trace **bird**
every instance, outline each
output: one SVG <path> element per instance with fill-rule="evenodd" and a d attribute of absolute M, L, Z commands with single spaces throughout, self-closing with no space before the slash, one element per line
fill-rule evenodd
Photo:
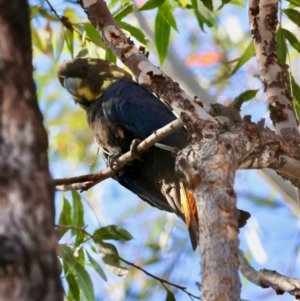
<path fill-rule="evenodd" d="M 63 62 L 59 67 L 57 74 L 61 85 L 72 95 L 74 99 L 86 112 L 87 121 L 94 135 L 96 142 L 103 151 L 103 155 L 107 165 L 111 166 L 111 159 L 131 149 L 133 141 L 145 139 L 155 131 L 173 121 L 177 118 L 169 107 L 159 99 L 145 86 L 135 82 L 130 73 L 110 62 L 96 58 L 77 58 Z M 175 173 L 175 157 L 169 151 L 153 146 L 130 165 L 126 165 L 121 172 L 116 173 L 113 178 L 120 184 L 137 195 L 145 202 L 161 210 L 174 213 L 186 223 L 188 229 L 193 250 L 198 246 L 198 234 L 199 224 L 196 203 L 192 195 L 184 183 L 180 182 Z M 183 149 L 188 143 L 188 133 L 184 127 L 160 141 L 161 144 L 166 145 L 172 148 Z M 244 226 L 251 214 L 239 209 L 239 227 Z"/>

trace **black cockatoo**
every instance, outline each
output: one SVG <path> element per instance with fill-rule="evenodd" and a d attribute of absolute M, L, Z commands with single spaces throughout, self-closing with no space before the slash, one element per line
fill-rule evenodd
<path fill-rule="evenodd" d="M 144 139 L 155 131 L 176 119 L 170 108 L 157 98 L 145 87 L 134 82 L 130 74 L 116 65 L 100 59 L 82 58 L 77 58 L 72 60 L 64 62 L 58 69 L 58 77 L 60 82 L 74 98 L 76 103 L 85 109 L 88 123 L 94 134 L 96 141 L 104 151 L 104 156 L 119 154 L 129 151 L 133 139 Z M 183 184 L 176 177 L 174 169 L 175 159 L 170 152 L 161 149 L 154 146 L 141 156 L 141 160 L 135 160 L 132 164 L 125 167 L 123 171 L 115 175 L 115 180 L 151 205 L 165 211 L 173 212 L 185 222 L 188 228 L 193 248 L 197 248 L 198 234 L 198 222 L 197 211 L 194 199 Z M 181 149 L 187 144 L 188 138 L 186 130 L 182 128 L 164 139 L 160 143 Z M 243 226 L 250 215 L 246 211 L 239 210 L 239 227 Z"/>

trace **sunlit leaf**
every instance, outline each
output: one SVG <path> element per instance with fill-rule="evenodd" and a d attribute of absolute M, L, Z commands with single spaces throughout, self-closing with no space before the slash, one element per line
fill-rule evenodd
<path fill-rule="evenodd" d="M 129 14 L 133 12 L 134 5 L 132 3 L 128 2 L 124 4 L 113 14 L 113 16 L 116 21 L 120 21 L 124 18 Z"/>
<path fill-rule="evenodd" d="M 232 75 L 238 71 L 240 67 L 244 65 L 249 59 L 255 55 L 255 51 L 254 46 L 252 40 L 250 43 L 243 54 L 239 59 L 236 65 L 232 71 L 231 74 Z"/>
<path fill-rule="evenodd" d="M 41 8 L 41 6 L 39 5 L 34 5 L 30 7 L 30 20 L 34 18 L 37 14 Z"/>
<path fill-rule="evenodd" d="M 34 26 L 31 25 L 31 34 L 32 42 L 40 51 L 44 53 L 45 51 L 42 45 L 39 35 L 34 27 Z"/>
<path fill-rule="evenodd" d="M 281 10 L 287 15 L 287 17 L 299 27 L 300 27 L 300 12 L 296 10 L 292 9 L 285 9 Z"/>
<path fill-rule="evenodd" d="M 62 52 L 65 40 L 64 26 L 63 26 L 61 22 L 60 24 L 59 22 L 58 27 L 55 33 L 56 39 L 56 51 L 55 60 L 57 61 L 59 59 Z"/>
<path fill-rule="evenodd" d="M 120 263 L 118 252 L 115 246 L 111 244 L 103 242 L 99 242 L 97 243 L 98 249 L 99 251 L 103 261 L 105 264 L 108 270 L 113 273 L 117 276 L 127 276 L 129 272 L 128 273 L 128 269 L 121 266 Z"/>
<path fill-rule="evenodd" d="M 160 65 L 162 65 L 167 55 L 168 51 L 169 42 L 170 34 L 170 26 L 163 16 L 163 12 L 159 9 L 155 20 L 155 41 L 158 54 L 160 62 Z"/>
<path fill-rule="evenodd" d="M 118 22 L 119 26 L 123 29 L 127 31 L 137 40 L 143 44 L 146 45 L 148 41 L 143 32 L 143 31 L 138 28 L 135 27 L 125 22 Z"/>
<path fill-rule="evenodd" d="M 46 9 L 41 8 L 39 11 L 39 14 L 49 20 L 58 22 L 59 21 L 57 17 L 54 15 L 45 10 Z"/>
<path fill-rule="evenodd" d="M 287 1 L 296 6 L 300 6 L 300 0 L 287 0 Z"/>
<path fill-rule="evenodd" d="M 296 36 L 291 32 L 288 30 L 281 28 L 282 32 L 284 36 L 288 41 L 293 48 L 295 48 L 300 54 L 300 43 Z"/>
<path fill-rule="evenodd" d="M 139 11 L 148 10 L 150 10 L 160 6 L 161 5 L 166 1 L 164 0 L 151 0 L 147 1 L 140 9 L 139 7 Z"/>
<path fill-rule="evenodd" d="M 199 27 L 204 31 L 204 25 L 205 23 L 208 27 L 212 27 L 213 25 L 213 23 L 209 20 L 203 16 L 204 15 L 200 13 L 198 8 L 198 4 L 197 0 L 191 0 L 193 10 L 198 22 Z"/>
<path fill-rule="evenodd" d="M 81 198 L 78 192 L 73 190 L 72 192 L 73 204 L 73 225 L 78 228 L 80 228 L 84 227 L 84 209 L 81 200 Z M 72 228 L 72 235 L 76 235 L 76 240 L 75 245 L 78 246 L 83 240 L 85 236 L 85 234 L 78 230 L 73 230 Z"/>
<path fill-rule="evenodd" d="M 83 24 L 86 31 L 86 37 L 98 46 L 99 46 L 104 49 L 107 49 L 107 47 L 103 41 L 99 33 L 92 24 L 89 23 Z"/>
<path fill-rule="evenodd" d="M 65 38 L 67 45 L 69 51 L 72 58 L 73 58 L 74 50 L 74 34 L 73 30 L 69 29 L 68 27 L 66 30 L 65 28 Z"/>
<path fill-rule="evenodd" d="M 69 22 L 73 24 L 74 23 L 80 23 L 81 21 L 81 20 L 78 16 L 76 12 L 72 9 L 68 8 L 67 7 L 63 14 L 65 18 L 66 17 L 67 18 Z"/>
<path fill-rule="evenodd" d="M 96 242 L 103 240 L 108 240 L 110 239 L 124 241 L 128 241 L 134 238 L 133 237 L 127 230 L 126 230 L 116 225 L 111 225 L 109 226 L 101 227 L 94 232 L 93 237 L 94 237 Z"/>
<path fill-rule="evenodd" d="M 97 261 L 86 251 L 86 253 L 90 262 L 90 264 L 103 280 L 107 282 L 107 278 L 103 270 Z"/>
<path fill-rule="evenodd" d="M 178 1 L 181 5 L 181 7 L 185 8 L 188 4 L 188 0 L 178 0 Z"/>
<path fill-rule="evenodd" d="M 85 297 L 88 301 L 94 301 L 95 299 L 94 289 L 93 284 L 89 275 L 85 269 L 84 267 L 77 263 L 75 269 L 76 271 L 77 279 L 80 289 L 83 293 Z"/>
<path fill-rule="evenodd" d="M 168 1 L 164 1 L 162 5 L 160 5 L 159 10 L 160 11 L 162 12 L 162 15 L 171 27 L 175 29 L 177 32 L 177 26 L 176 21 L 173 14 L 173 9 L 171 5 Z"/>
<path fill-rule="evenodd" d="M 72 221 L 71 212 L 72 211 L 71 206 L 67 199 L 65 198 L 63 198 L 63 208 L 59 218 L 58 224 L 61 225 L 67 226 L 71 226 L 72 225 Z M 69 230 L 66 228 L 58 227 L 58 233 L 59 239 Z"/>
<path fill-rule="evenodd" d="M 278 29 L 276 36 L 276 51 L 278 59 L 281 64 L 285 64 L 286 61 L 287 49 L 285 38 L 284 38 L 281 26 Z"/>
<path fill-rule="evenodd" d="M 206 7 L 210 10 L 212 11 L 213 9 L 213 1 L 211 0 L 201 0 L 201 1 L 204 5 Z"/>

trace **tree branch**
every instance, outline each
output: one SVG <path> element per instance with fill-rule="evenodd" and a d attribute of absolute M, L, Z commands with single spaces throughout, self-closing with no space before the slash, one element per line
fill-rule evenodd
<path fill-rule="evenodd" d="M 287 70 L 284 66 L 279 63 L 276 53 L 276 39 L 275 39 L 278 22 L 277 16 L 278 8 L 278 0 L 269 1 L 265 0 L 251 0 L 249 3 L 249 18 L 260 74 L 261 79 L 264 85 L 268 98 L 271 118 L 278 134 L 285 137 L 286 141 L 293 139 L 293 136 L 299 137 L 297 122 L 292 108 L 291 103 L 293 100 L 289 93 L 286 74 Z"/>
<path fill-rule="evenodd" d="M 300 299 L 300 280 L 293 278 L 288 277 L 280 274 L 275 271 L 271 271 L 266 269 L 264 269 L 257 271 L 250 265 L 246 259 L 242 250 L 239 250 L 239 254 L 240 270 L 243 275 L 247 279 L 251 282 L 263 288 L 267 288 L 271 287 L 275 290 L 277 294 L 283 294 L 285 291 L 292 295 L 297 299 Z"/>

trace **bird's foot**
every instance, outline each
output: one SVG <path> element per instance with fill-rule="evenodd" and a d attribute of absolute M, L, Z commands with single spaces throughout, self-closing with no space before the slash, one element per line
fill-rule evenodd
<path fill-rule="evenodd" d="M 107 156 L 107 163 L 110 168 L 114 171 L 116 172 L 119 171 L 115 169 L 114 166 L 115 164 L 116 166 L 117 160 L 122 154 L 123 153 L 118 152 Z"/>
<path fill-rule="evenodd" d="M 134 139 L 131 144 L 130 147 L 130 151 L 133 158 L 137 160 L 142 161 L 141 158 L 141 154 L 138 152 L 137 147 L 141 142 L 141 140 L 139 139 Z"/>

